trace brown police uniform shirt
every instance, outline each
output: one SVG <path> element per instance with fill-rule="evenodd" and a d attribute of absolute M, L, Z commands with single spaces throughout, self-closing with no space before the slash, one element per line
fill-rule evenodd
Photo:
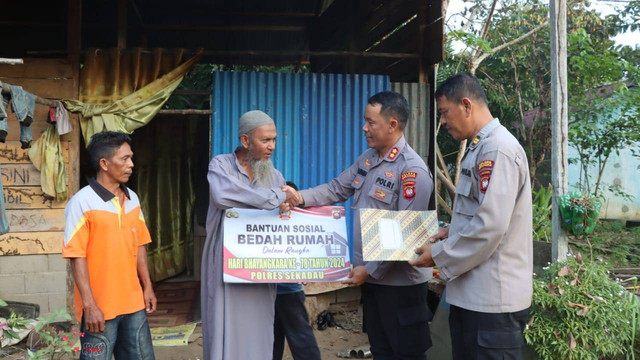
<path fill-rule="evenodd" d="M 306 206 L 319 206 L 342 202 L 353 196 L 353 209 L 371 208 L 393 210 L 426 210 L 433 190 L 433 178 L 422 158 L 407 144 L 403 135 L 384 157 L 380 158 L 375 149 L 368 149 L 359 157 L 355 163 L 330 182 L 313 188 L 301 191 Z M 400 286 L 424 283 L 432 276 L 432 268 L 418 268 L 410 266 L 407 262 L 363 262 L 360 218 L 357 210 L 354 215 L 354 266 L 365 265 L 369 275 L 368 283 Z"/>

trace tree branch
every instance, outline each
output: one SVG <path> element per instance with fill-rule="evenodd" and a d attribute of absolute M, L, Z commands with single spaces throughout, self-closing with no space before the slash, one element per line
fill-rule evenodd
<path fill-rule="evenodd" d="M 477 68 L 482 61 L 489 56 L 505 48 L 516 44 L 524 40 L 529 37 L 533 34 L 548 26 L 548 20 L 543 23 L 537 26 L 533 29 L 526 33 L 508 42 L 502 44 L 494 48 L 490 51 L 484 53 L 478 57 L 472 60 L 472 64 Z"/>

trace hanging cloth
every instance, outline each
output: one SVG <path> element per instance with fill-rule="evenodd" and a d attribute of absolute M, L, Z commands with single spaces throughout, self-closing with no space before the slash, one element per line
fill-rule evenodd
<path fill-rule="evenodd" d="M 202 57 L 202 49 L 193 57 L 169 72 L 140 89 L 110 104 L 105 105 L 97 104 L 89 104 L 76 100 L 64 99 L 63 103 L 70 112 L 80 112 L 82 117 L 80 122 L 85 143 L 87 146 L 93 134 L 105 131 L 118 131 L 130 134 L 135 130 L 147 124 L 157 113 L 168 99 L 171 94 L 180 83 L 186 73 Z"/>
<path fill-rule="evenodd" d="M 64 201 L 67 197 L 66 171 L 60 139 L 55 124 L 50 124 L 37 140 L 33 144 L 32 148 L 29 151 L 29 156 L 33 164 L 40 172 L 41 187 L 45 195 L 58 201 Z"/>

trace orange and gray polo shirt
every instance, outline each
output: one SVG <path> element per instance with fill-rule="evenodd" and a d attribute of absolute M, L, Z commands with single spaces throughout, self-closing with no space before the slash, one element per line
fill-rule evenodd
<path fill-rule="evenodd" d="M 143 294 L 137 272 L 137 261 L 138 247 L 151 242 L 150 234 L 146 226 L 137 195 L 123 185 L 126 196 L 124 204 L 120 204 L 118 198 L 98 183 L 95 179 L 91 179 L 88 185 L 73 196 L 65 208 L 66 221 L 62 257 L 67 258 L 85 257 L 87 261 L 91 288 L 94 299 L 104 315 L 105 320 L 112 319 L 119 315 L 133 313 L 145 308 Z M 75 286 L 75 313 L 77 320 L 81 320 L 83 305 L 77 286 Z"/>

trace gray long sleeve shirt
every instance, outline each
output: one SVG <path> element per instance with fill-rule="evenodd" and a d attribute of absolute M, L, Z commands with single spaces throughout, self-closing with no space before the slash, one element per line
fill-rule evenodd
<path fill-rule="evenodd" d="M 204 342 L 203 346 L 204 358 L 208 360 L 247 359 L 267 360 L 272 358 L 274 311 L 276 284 L 235 284 L 223 282 L 223 223 L 225 210 L 234 207 L 273 210 L 286 200 L 286 194 L 280 188 L 286 183 L 281 173 L 275 170 L 270 181 L 271 187 L 261 187 L 250 181 L 246 172 L 238 162 L 236 155 L 232 153 L 215 156 L 209 164 L 208 173 L 210 200 L 206 226 L 207 236 L 202 257 L 201 299 Z"/>
<path fill-rule="evenodd" d="M 494 119 L 479 132 L 470 145 L 461 164 L 461 175 L 457 186 L 452 219 L 448 238 L 433 245 L 432 256 L 440 271 L 440 276 L 447 281 L 446 301 L 450 304 L 472 311 L 494 313 L 515 312 L 530 307 L 532 291 L 532 199 L 527 157 L 522 147 L 511 133 L 499 123 L 498 119 Z"/>
<path fill-rule="evenodd" d="M 429 200 L 433 191 L 433 177 L 422 159 L 406 142 L 402 136 L 382 159 L 375 149 L 369 149 L 360 156 L 355 163 L 330 182 L 313 188 L 301 191 L 306 206 L 319 206 L 342 202 L 353 196 L 353 209 L 371 208 L 393 210 L 427 210 Z M 407 262 L 363 262 L 362 251 L 361 226 L 358 210 L 354 215 L 354 266 L 364 265 L 369 275 L 368 283 L 387 285 L 402 286 L 424 283 L 432 277 L 432 268 L 418 268 L 410 266 Z"/>

